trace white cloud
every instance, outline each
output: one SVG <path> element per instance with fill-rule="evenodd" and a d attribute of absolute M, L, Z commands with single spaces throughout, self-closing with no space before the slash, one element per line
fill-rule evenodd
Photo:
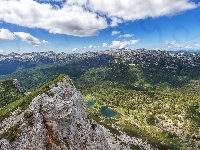
<path fill-rule="evenodd" d="M 138 41 L 139 43 L 139 39 L 137 40 L 123 41 L 114 41 L 116 40 L 112 41 L 112 45 L 110 45 L 110 48 L 113 49 L 121 49 L 126 48 L 129 46 L 127 45 L 132 45 L 137 43 Z"/>
<path fill-rule="evenodd" d="M 190 45 L 188 45 L 184 47 L 186 48 L 184 49 L 190 49 L 194 48 Z"/>
<path fill-rule="evenodd" d="M 73 48 L 72 51 L 74 52 L 78 50 L 77 48 Z"/>
<path fill-rule="evenodd" d="M 86 4 L 87 0 L 67 0 L 67 4 L 71 4 L 69 5 L 76 4 L 81 6 L 85 4 Z"/>
<path fill-rule="evenodd" d="M 89 45 L 88 49 L 89 48 L 100 48 L 100 46 L 97 46 Z M 87 47 L 84 47 L 85 50 Z"/>
<path fill-rule="evenodd" d="M 183 48 L 184 50 L 185 46 L 181 45 L 178 43 L 176 42 L 178 41 L 165 41 L 166 44 L 168 49 L 182 49 Z"/>
<path fill-rule="evenodd" d="M 116 35 L 120 33 L 120 31 L 112 31 L 111 35 Z"/>
<path fill-rule="evenodd" d="M 1 49 L 0 48 L 0 53 L 3 53 L 5 51 Z"/>
<path fill-rule="evenodd" d="M 89 45 L 89 48 L 93 48 L 93 45 Z"/>
<path fill-rule="evenodd" d="M 112 22 L 111 22 L 110 26 L 113 27 L 117 26 L 119 23 L 123 23 L 123 19 L 120 19 L 116 17 L 111 17 Z"/>
<path fill-rule="evenodd" d="M 112 41 L 112 45 L 110 45 L 110 48 L 113 49 L 120 49 L 124 48 L 128 46 L 127 42 L 116 41 Z"/>
<path fill-rule="evenodd" d="M 37 0 L 35 1 L 42 2 L 63 2 L 65 0 Z"/>
<path fill-rule="evenodd" d="M 22 32 L 14 32 L 14 33 L 17 37 L 21 38 L 21 40 L 34 46 L 39 46 L 41 43 L 38 38 L 34 37 L 28 33 Z"/>
<path fill-rule="evenodd" d="M 89 0 L 89 5 L 92 11 L 98 12 L 98 13 L 102 14 L 106 14 L 106 16 L 112 20 L 111 26 L 116 26 L 118 23 L 128 21 L 134 21 L 140 19 L 144 19 L 149 17 L 156 18 L 162 16 L 171 16 L 184 11 L 196 8 L 199 5 L 187 0 L 145 0 L 147 1 L 139 0 L 122 0 L 118 1 L 114 0 L 103 0 L 99 1 L 95 0 Z"/>
<path fill-rule="evenodd" d="M 130 39 L 129 44 L 132 45 L 137 43 L 141 40 L 139 39 L 135 40 L 131 40 Z"/>
<path fill-rule="evenodd" d="M 45 44 L 51 44 L 47 41 L 45 40 L 42 40 L 42 43 Z"/>
<path fill-rule="evenodd" d="M 103 48 L 104 48 L 108 47 L 107 43 L 103 43 Z"/>
<path fill-rule="evenodd" d="M 200 48 L 200 43 L 196 42 L 194 42 L 194 47 L 199 48 Z"/>
<path fill-rule="evenodd" d="M 187 49 L 199 49 L 200 47 L 200 43 L 196 42 L 193 43 L 188 45 L 182 45 L 179 43 L 176 42 L 178 41 L 165 41 L 166 47 L 168 49 L 177 50 L 184 49 L 182 50 Z"/>
<path fill-rule="evenodd" d="M 118 37 L 122 38 L 126 38 L 134 36 L 134 34 L 123 34 L 125 35 L 121 35 Z"/>
<path fill-rule="evenodd" d="M 54 8 L 51 4 L 47 3 L 39 3 L 33 0 L 19 0 L 21 1 L 13 0 L 8 1 L 0 1 L 0 7 L 1 5 L 0 14 L 0 20 L 10 23 L 31 28 L 39 28 L 47 30 L 51 33 L 56 34 L 56 33 L 60 34 L 64 34 L 78 36 L 89 36 L 98 35 L 99 30 L 107 28 L 107 22 L 105 18 L 98 15 L 97 13 L 89 11 L 77 4 L 73 5 L 69 4 L 66 1 L 61 8 Z M 75 2 L 82 3 L 77 0 Z"/>
<path fill-rule="evenodd" d="M 13 32 L 13 33 L 11 32 L 7 29 L 2 28 L 1 30 L 0 28 L 0 40 L 14 40 L 16 36 L 17 37 L 21 38 L 21 40 L 34 46 L 39 46 L 41 43 L 39 39 L 35 37 L 34 37 L 28 33 L 22 32 Z M 49 43 L 48 41 L 44 40 L 41 42 L 45 44 Z"/>
<path fill-rule="evenodd" d="M 177 43 L 176 41 L 165 41 L 165 43 L 169 45 L 173 45 Z"/>
<path fill-rule="evenodd" d="M 0 28 L 0 41 L 3 40 L 14 40 L 15 39 L 15 35 L 7 29 L 2 28 L 1 30 Z"/>
<path fill-rule="evenodd" d="M 47 30 L 51 33 L 56 34 L 64 34 L 78 36 L 91 36 L 98 35 L 99 31 L 108 27 L 108 21 L 106 20 L 111 20 L 110 26 L 116 26 L 120 23 L 130 21 L 135 21 L 140 19 L 144 19 L 149 17 L 156 18 L 162 16 L 171 16 L 184 11 L 193 9 L 199 6 L 198 5 L 188 0 L 145 0 L 147 1 L 139 0 L 122 0 L 118 1 L 114 0 L 68 0 L 53 0 L 51 1 L 61 2 L 61 7 L 55 7 L 48 3 L 51 0 L 46 0 L 47 3 L 40 3 L 34 0 L 1 0 L 0 3 L 1 8 L 0 11 L 0 20 L 10 23 L 31 28 L 39 28 Z"/>

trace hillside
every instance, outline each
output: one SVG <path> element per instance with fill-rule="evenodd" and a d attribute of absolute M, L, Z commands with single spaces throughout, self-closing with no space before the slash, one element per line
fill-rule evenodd
<path fill-rule="evenodd" d="M 51 80 L 56 76 L 60 74 L 65 74 L 69 75 L 72 79 L 78 78 L 82 75 L 89 69 L 94 67 L 95 68 L 108 64 L 109 62 L 113 60 L 113 57 L 109 55 L 103 54 L 96 56 L 94 53 L 95 57 L 91 57 L 94 55 L 87 57 L 87 54 L 83 54 L 80 56 L 78 54 L 78 58 L 77 58 L 73 55 L 66 58 L 68 60 L 57 59 L 61 61 L 52 65 L 37 65 L 31 69 L 23 69 L 14 73 L 0 76 L 0 79 L 5 80 L 11 79 L 15 78 L 19 80 L 21 85 L 25 88 L 29 90 L 33 90 L 45 83 Z M 8 65 L 4 65 L 8 68 L 10 68 L 8 63 Z M 78 62 L 79 57 L 82 57 L 81 58 Z"/>
<path fill-rule="evenodd" d="M 93 102 L 93 106 L 86 108 L 89 116 L 108 129 L 116 136 L 122 131 L 132 138 L 139 138 L 143 142 L 147 141 L 152 147 L 164 150 L 167 149 L 179 149 L 196 150 L 200 148 L 200 100 L 200 96 L 199 92 L 200 88 L 200 54 L 195 54 L 169 53 L 158 51 L 135 51 L 131 52 L 111 52 L 111 57 L 106 56 L 104 60 L 103 55 L 101 59 L 105 63 L 99 63 L 97 58 L 84 59 L 73 64 L 68 65 L 64 64 L 51 66 L 47 68 L 37 68 L 30 70 L 26 70 L 2 77 L 3 78 L 18 78 L 25 88 L 33 91 L 42 84 L 52 79 L 59 73 L 68 73 L 73 80 L 76 87 L 80 90 L 84 97 L 86 103 Z M 118 113 L 118 117 L 108 117 L 102 116 L 100 110 L 106 106 Z M 141 149 L 132 145 L 132 149 Z M 98 61 L 89 61 L 91 60 L 96 60 Z"/>
<path fill-rule="evenodd" d="M 0 112 L 1 123 L 0 126 L 0 149 L 3 150 L 14 149 L 12 150 L 19 149 L 21 150 L 26 149 L 34 150 L 37 149 L 55 149 L 59 150 L 64 149 L 66 150 L 71 149 L 75 149 L 79 150 L 84 149 L 95 149 L 102 150 L 109 149 L 109 146 L 106 139 L 105 140 L 103 129 L 93 120 L 88 117 L 84 107 L 84 102 L 80 92 L 77 91 L 72 82 L 68 77 L 64 75 L 60 75 L 52 81 L 46 84 L 41 87 L 36 91 L 26 96 L 21 99 L 9 104 L 8 106 L 3 108 Z M 5 110 L 9 110 L 11 111 L 6 113 L 10 115 L 3 115 Z"/>
<path fill-rule="evenodd" d="M 0 81 L 0 108 L 1 108 L 14 101 L 20 99 L 23 95 L 23 93 L 18 90 L 13 83 L 13 80 L 6 80 L 4 81 Z"/>
<path fill-rule="evenodd" d="M 48 52 L 39 52 L 25 53 L 21 55 L 16 53 L 11 53 L 7 55 L 1 55 L 0 53 L 0 75 L 6 75 L 21 71 L 23 71 L 29 69 L 38 68 L 38 69 L 56 65 L 59 64 L 69 65 L 70 64 L 81 65 L 83 64 L 88 66 L 99 65 L 104 64 L 108 59 L 112 59 L 112 57 L 113 56 L 102 53 L 87 52 L 82 54 L 75 53 L 73 54 L 60 53 L 56 54 L 55 52 L 50 51 Z"/>
<path fill-rule="evenodd" d="M 116 128 L 118 128 L 130 135 L 139 137 L 158 147 L 158 149 L 200 149 L 200 144 L 199 142 L 200 138 L 200 97 L 199 93 L 200 87 L 200 76 L 198 70 L 194 70 L 190 72 L 186 69 L 182 69 L 181 72 L 177 71 L 172 73 L 169 71 L 159 71 L 163 66 L 148 68 L 144 71 L 140 67 L 128 66 L 124 65 L 123 69 L 119 69 L 122 65 L 118 63 L 114 67 L 107 66 L 95 69 L 91 69 L 78 79 L 76 83 L 87 100 L 92 100 L 95 102 L 94 109 L 88 109 L 89 114 L 98 121 Z M 119 119 L 98 119 L 101 115 L 97 110 L 103 106 L 108 106 L 112 108 L 122 115 Z M 153 76 L 150 81 L 144 74 L 148 70 L 148 76 Z"/>

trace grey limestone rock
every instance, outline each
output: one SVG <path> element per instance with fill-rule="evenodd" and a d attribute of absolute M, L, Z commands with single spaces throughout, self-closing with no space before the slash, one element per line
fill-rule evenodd
<path fill-rule="evenodd" d="M 57 85 L 51 85 L 49 93 L 51 92 L 50 96 L 44 93 L 44 94 L 39 95 L 33 99 L 28 108 L 24 111 L 24 115 L 18 123 L 20 132 L 18 133 L 13 141 L 9 141 L 5 139 L 0 139 L 0 149 L 3 150 L 43 150 L 47 149 L 58 150 L 104 150 L 110 149 L 104 134 L 103 130 L 97 122 L 93 120 L 88 118 L 84 105 L 84 101 L 80 92 L 76 90 L 72 82 L 67 75 L 62 81 L 57 83 Z"/>
<path fill-rule="evenodd" d="M 13 84 L 19 91 L 20 92 L 26 95 L 27 95 L 26 90 L 21 87 L 19 81 L 17 79 L 13 79 Z"/>

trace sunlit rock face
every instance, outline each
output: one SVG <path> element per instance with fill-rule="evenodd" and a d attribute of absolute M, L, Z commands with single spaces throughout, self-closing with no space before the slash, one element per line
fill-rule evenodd
<path fill-rule="evenodd" d="M 3 150 L 43 150 L 47 149 L 58 150 L 84 150 L 82 149 L 91 150 L 106 150 L 110 149 L 110 148 L 104 136 L 102 128 L 93 120 L 88 118 L 86 111 L 84 107 L 84 102 L 81 93 L 77 91 L 73 84 L 71 80 L 66 76 L 62 81 L 57 83 L 57 85 L 51 85 L 49 91 L 45 94 L 39 95 L 33 99 L 28 108 L 24 111 L 22 116 L 18 122 L 13 123 L 13 125 L 18 125 L 17 128 L 16 136 L 13 140 L 3 139 L 0 140 L 0 149 Z"/>

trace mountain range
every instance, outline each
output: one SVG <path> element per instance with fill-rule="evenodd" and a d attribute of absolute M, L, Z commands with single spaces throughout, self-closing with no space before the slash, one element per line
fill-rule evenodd
<path fill-rule="evenodd" d="M 28 95 L 22 94 L 19 101 L 12 101 L 21 107 L 24 112 L 27 109 L 34 98 L 45 93 L 51 97 L 55 95 L 48 92 L 52 87 L 51 84 L 57 84 L 50 81 L 60 74 L 67 74 L 72 80 L 77 89 L 82 93 L 85 105 L 86 111 L 89 117 L 97 122 L 102 128 L 104 135 L 109 146 L 114 149 L 112 138 L 117 139 L 113 142 L 117 144 L 119 150 L 120 145 L 125 149 L 146 149 L 150 148 L 155 149 L 184 149 L 191 150 L 200 148 L 200 116 L 200 96 L 199 92 L 200 86 L 200 55 L 193 53 L 182 53 L 177 52 L 173 53 L 165 51 L 133 50 L 111 50 L 113 51 L 93 52 L 89 52 L 81 54 L 68 54 L 63 59 L 56 57 L 61 54 L 55 54 L 56 58 L 52 62 L 44 63 L 39 60 L 27 59 L 27 64 L 32 61 L 35 66 L 29 67 L 23 66 L 21 64 L 9 73 L 3 72 L 0 79 L 8 81 L 12 84 L 13 79 L 17 79 Z M 117 115 L 110 117 L 105 116 L 102 112 L 110 113 L 110 110 L 115 111 Z M 8 111 L 2 114 L 0 112 L 0 118 L 8 117 Z M 7 61 L 5 69 L 15 61 Z M 10 106 L 8 101 L 8 105 L 5 108 Z M 92 103 L 91 107 L 88 103 Z M 25 63 L 25 61 L 19 60 Z"/>

